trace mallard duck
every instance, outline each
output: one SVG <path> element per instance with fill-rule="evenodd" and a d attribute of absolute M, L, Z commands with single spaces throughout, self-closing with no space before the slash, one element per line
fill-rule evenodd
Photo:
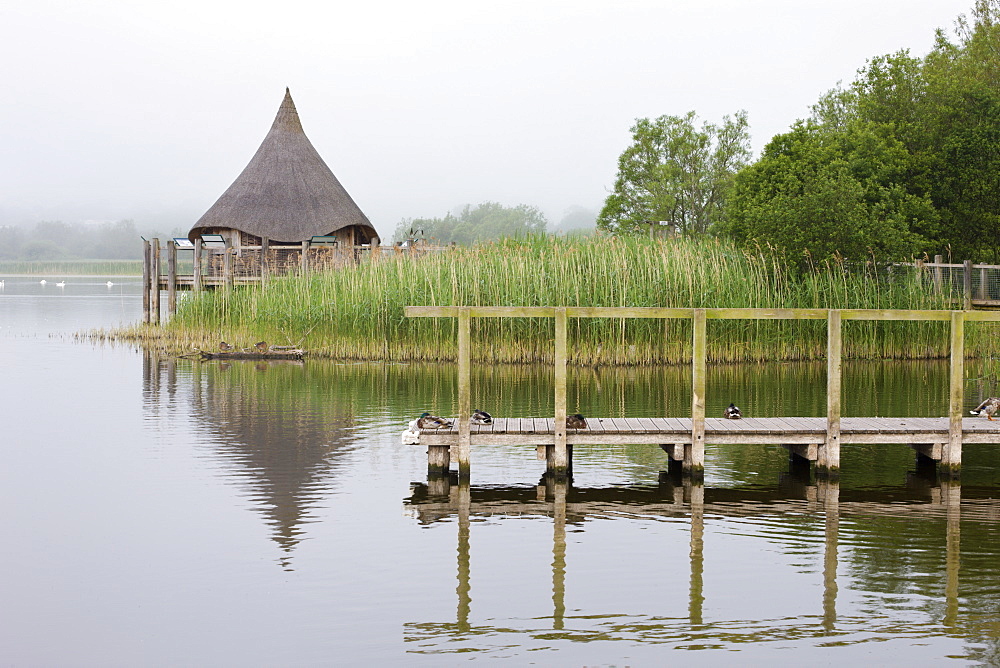
<path fill-rule="evenodd" d="M 253 345 L 257 352 L 263 353 L 268 351 L 268 344 L 264 341 L 259 341 Z"/>
<path fill-rule="evenodd" d="M 585 417 L 580 413 L 568 415 L 566 419 L 566 427 L 572 429 L 583 429 L 587 428 L 587 423 Z"/>
<path fill-rule="evenodd" d="M 724 410 L 723 417 L 729 419 L 742 419 L 742 413 L 739 407 L 732 403 Z"/>
<path fill-rule="evenodd" d="M 222 340 L 219 345 L 219 350 L 222 352 L 229 352 L 234 350 L 234 346 Z"/>
<path fill-rule="evenodd" d="M 436 416 L 434 416 L 427 412 L 423 412 L 417 420 L 417 427 L 420 429 L 445 429 L 453 427 L 453 421 Z"/>
<path fill-rule="evenodd" d="M 478 409 L 477 409 L 472 412 L 471 419 L 472 424 L 483 425 L 488 425 L 493 423 L 493 418 L 488 412 Z"/>
<path fill-rule="evenodd" d="M 979 416 L 985 414 L 988 419 L 992 421 L 993 419 L 992 415 L 1000 408 L 1000 397 L 990 397 L 984 401 L 975 409 L 970 411 L 970 414 Z"/>

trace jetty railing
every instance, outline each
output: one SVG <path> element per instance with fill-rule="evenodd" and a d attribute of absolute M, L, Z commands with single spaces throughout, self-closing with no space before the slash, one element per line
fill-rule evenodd
<path fill-rule="evenodd" d="M 964 367 L 964 335 L 966 322 L 1000 322 L 1000 312 L 963 310 L 719 308 L 593 307 L 521 307 L 407 306 L 405 312 L 408 317 L 458 318 L 458 393 L 457 456 L 460 478 L 469 477 L 471 467 L 471 318 L 553 318 L 555 322 L 554 361 L 555 371 L 553 441 L 547 469 L 555 475 L 567 475 L 570 465 L 566 425 L 567 409 L 567 323 L 569 318 L 632 318 L 687 319 L 692 321 L 691 420 L 690 442 L 673 447 L 683 447 L 682 467 L 685 473 L 700 477 L 704 470 L 706 377 L 707 373 L 707 321 L 741 319 L 768 320 L 825 320 L 827 324 L 827 404 L 825 438 L 817 445 L 816 462 L 818 471 L 833 475 L 838 474 L 840 462 L 841 422 L 842 322 L 847 321 L 921 321 L 949 323 L 949 394 L 947 439 L 940 447 L 941 470 L 947 474 L 957 474 L 961 464 L 963 435 Z"/>
<path fill-rule="evenodd" d="M 958 263 L 945 262 L 942 255 L 936 255 L 933 262 L 917 261 L 911 265 L 919 269 L 922 284 L 934 293 L 948 295 L 956 304 L 960 304 L 965 311 L 977 307 L 1000 307 L 1000 265 L 984 264 L 976 264 L 968 260 Z"/>

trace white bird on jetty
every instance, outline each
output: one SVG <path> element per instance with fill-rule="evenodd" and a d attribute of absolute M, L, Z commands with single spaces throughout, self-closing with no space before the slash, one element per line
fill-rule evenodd
<path fill-rule="evenodd" d="M 402 444 L 407 445 L 419 445 L 419 429 L 417 425 L 418 420 L 409 421 L 407 429 L 402 432 L 401 439 Z"/>

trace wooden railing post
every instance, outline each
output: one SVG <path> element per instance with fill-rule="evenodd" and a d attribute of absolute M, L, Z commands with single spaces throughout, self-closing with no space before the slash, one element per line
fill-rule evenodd
<path fill-rule="evenodd" d="M 177 304 L 177 245 L 172 239 L 167 246 L 167 265 L 168 287 L 168 314 L 172 315 L 176 314 Z"/>
<path fill-rule="evenodd" d="M 202 278 L 202 258 L 203 242 L 200 237 L 194 241 L 193 262 L 193 269 L 192 292 L 199 292 L 203 289 Z"/>
<path fill-rule="evenodd" d="M 952 311 L 951 315 L 949 405 L 949 438 L 942 454 L 941 469 L 943 474 L 949 477 L 957 477 L 961 468 L 963 432 L 962 415 L 964 396 L 964 331 L 965 313 L 961 311 Z"/>
<path fill-rule="evenodd" d="M 470 311 L 468 307 L 464 307 L 458 311 L 458 428 L 459 432 L 458 455 L 459 475 L 461 479 L 469 479 L 471 471 L 471 346 L 470 342 L 471 332 L 471 322 Z"/>
<path fill-rule="evenodd" d="M 833 308 L 828 313 L 827 378 L 827 429 L 826 438 L 820 449 L 817 464 L 818 470 L 830 477 L 839 475 L 840 459 L 841 402 L 842 337 L 841 312 Z"/>
<path fill-rule="evenodd" d="M 702 307 L 693 310 L 692 325 L 692 441 L 690 448 L 685 448 L 683 467 L 684 472 L 695 477 L 702 477 L 704 473 L 705 411 L 705 402 L 707 367 L 707 348 L 706 311 Z"/>
<path fill-rule="evenodd" d="M 158 238 L 153 238 L 151 248 L 151 273 L 150 304 L 150 322 L 156 324 L 160 324 L 160 243 Z"/>
<path fill-rule="evenodd" d="M 143 239 L 143 265 L 142 288 L 142 322 L 146 324 L 150 323 L 150 306 L 151 294 L 150 290 L 151 278 L 151 249 L 149 240 Z"/>
<path fill-rule="evenodd" d="M 301 258 L 301 272 L 304 276 L 308 271 L 309 267 L 308 262 L 309 241 L 302 241 Z"/>
<path fill-rule="evenodd" d="M 224 249 L 223 256 L 223 282 L 226 289 L 232 288 L 234 284 L 233 267 L 233 260 L 232 256 L 233 252 L 232 248 L 228 247 Z"/>
<path fill-rule="evenodd" d="M 934 294 L 941 294 L 943 289 L 943 273 L 941 265 L 943 262 L 943 255 L 934 255 L 934 262 L 935 265 L 933 274 Z"/>
<path fill-rule="evenodd" d="M 971 310 L 972 306 L 972 264 L 971 260 L 965 260 L 963 263 L 963 310 Z"/>
<path fill-rule="evenodd" d="M 552 463 L 550 472 L 558 476 L 568 475 L 570 465 L 567 444 L 567 429 L 566 425 L 567 411 L 567 313 L 566 308 L 555 308 L 554 375 L 554 449 Z"/>
<path fill-rule="evenodd" d="M 268 237 L 261 238 L 260 263 L 261 284 L 265 283 L 270 269 L 269 264 L 270 241 Z"/>

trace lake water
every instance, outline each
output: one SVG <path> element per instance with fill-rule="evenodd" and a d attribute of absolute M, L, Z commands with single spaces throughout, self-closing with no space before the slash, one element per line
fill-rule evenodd
<path fill-rule="evenodd" d="M 663 476 L 667 455 L 649 446 L 576 448 L 572 486 L 546 484 L 533 448 L 474 448 L 471 486 L 427 479 L 424 449 L 400 444 L 399 431 L 422 410 L 451 414 L 456 401 L 455 369 L 447 366 L 331 363 L 218 363 L 153 357 L 131 346 L 96 345 L 73 337 L 74 332 L 136 321 L 141 309 L 138 279 L 69 278 L 64 287 L 8 276 L 0 293 L 0 537 L 0 664 L 15 666 L 453 665 L 470 662 L 567 666 L 691 664 L 789 665 L 862 663 L 879 665 L 996 664 L 1000 661 L 1000 457 L 997 446 L 965 446 L 962 485 L 943 483 L 921 468 L 907 447 L 844 446 L 840 484 L 824 484 L 791 464 L 780 446 L 707 448 L 704 486 Z M 823 415 L 826 371 L 821 363 L 710 367 L 708 413 L 717 415 L 732 400 L 754 415 Z M 571 370 L 570 411 L 609 416 L 685 415 L 689 410 L 688 369 Z M 845 363 L 844 415 L 943 415 L 948 400 L 945 363 Z M 544 415 L 551 410 L 551 369 L 529 367 L 475 367 L 473 402 L 497 415 Z M 970 364 L 967 403 L 992 389 Z"/>

